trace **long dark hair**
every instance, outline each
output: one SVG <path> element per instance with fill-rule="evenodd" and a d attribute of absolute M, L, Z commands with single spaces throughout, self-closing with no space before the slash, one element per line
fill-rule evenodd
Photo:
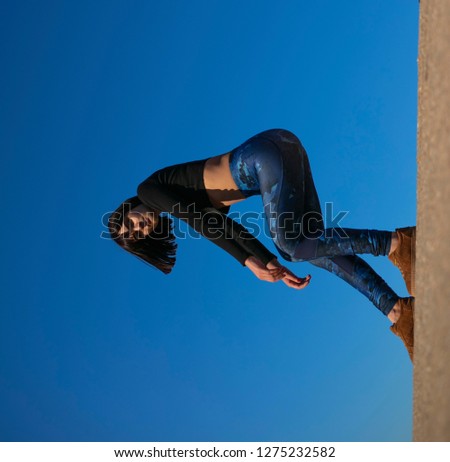
<path fill-rule="evenodd" d="M 121 203 L 119 207 L 111 214 L 108 220 L 108 225 L 110 236 L 118 245 L 138 258 L 151 265 L 166 274 L 171 272 L 176 261 L 176 252 L 177 246 L 173 232 L 173 219 L 167 216 L 160 216 L 157 225 L 150 234 L 136 238 L 131 237 L 126 234 L 119 234 L 119 231 L 122 227 L 126 214 L 133 208 L 143 204 L 137 196 L 134 196 Z"/>

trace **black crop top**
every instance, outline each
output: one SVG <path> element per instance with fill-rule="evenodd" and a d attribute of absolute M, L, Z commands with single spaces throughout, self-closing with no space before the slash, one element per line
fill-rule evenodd
<path fill-rule="evenodd" d="M 265 265 L 276 256 L 272 253 L 241 224 L 227 216 L 230 206 L 218 208 L 214 207 L 209 198 L 204 183 L 203 176 L 204 166 L 208 158 L 170 166 L 157 170 L 138 186 L 137 194 L 142 203 L 161 212 L 166 212 L 186 222 L 203 236 L 210 240 L 234 257 L 244 266 L 246 259 L 250 256 L 255 256 Z"/>

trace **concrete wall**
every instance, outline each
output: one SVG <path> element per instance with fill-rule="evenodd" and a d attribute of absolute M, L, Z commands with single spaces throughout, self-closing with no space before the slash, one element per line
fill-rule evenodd
<path fill-rule="evenodd" d="M 416 291 L 414 385 L 414 441 L 450 441 L 450 222 L 449 218 L 450 212 L 450 0 L 420 0 L 419 65 L 418 152 L 418 193 L 417 228 Z"/>

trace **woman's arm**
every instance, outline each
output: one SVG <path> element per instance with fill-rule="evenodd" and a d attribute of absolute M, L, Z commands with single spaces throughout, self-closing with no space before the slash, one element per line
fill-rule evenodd
<path fill-rule="evenodd" d="M 232 219 L 220 210 L 208 206 L 204 211 L 211 214 L 218 220 L 218 222 L 223 224 L 222 227 L 225 233 L 226 238 L 231 239 L 237 242 L 239 246 L 247 252 L 248 256 L 253 256 L 263 263 L 264 266 L 272 260 L 276 259 L 276 255 L 271 252 L 252 234 L 240 223 Z M 245 261 L 240 263 L 246 266 Z"/>

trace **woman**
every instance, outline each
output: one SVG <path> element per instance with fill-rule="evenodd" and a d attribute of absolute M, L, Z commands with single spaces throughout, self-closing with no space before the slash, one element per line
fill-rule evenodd
<path fill-rule="evenodd" d="M 257 134 L 230 152 L 221 155 L 170 166 L 156 171 L 138 186 L 137 195 L 122 203 L 109 219 L 109 227 L 112 238 L 123 248 L 166 274 L 171 271 L 175 263 L 176 246 L 172 219 L 159 214 L 165 212 L 185 221 L 197 231 L 233 256 L 241 265 L 246 267 L 260 279 L 271 282 L 283 281 L 290 288 L 303 289 L 309 284 L 311 276 L 299 277 L 279 262 L 277 257 L 239 223 L 227 216 L 231 205 L 254 195 L 261 195 L 269 230 L 278 253 L 286 260 L 292 262 L 307 261 L 338 276 L 361 292 L 393 323 L 391 330 L 403 340 L 412 361 L 413 357 L 414 268 L 415 248 L 415 227 L 398 229 L 394 232 L 363 229 L 335 228 L 325 229 L 318 197 L 314 184 L 307 154 L 298 138 L 291 132 L 281 129 L 272 129 Z M 399 297 L 373 269 L 356 254 L 386 255 L 401 271 L 411 297 Z"/>

